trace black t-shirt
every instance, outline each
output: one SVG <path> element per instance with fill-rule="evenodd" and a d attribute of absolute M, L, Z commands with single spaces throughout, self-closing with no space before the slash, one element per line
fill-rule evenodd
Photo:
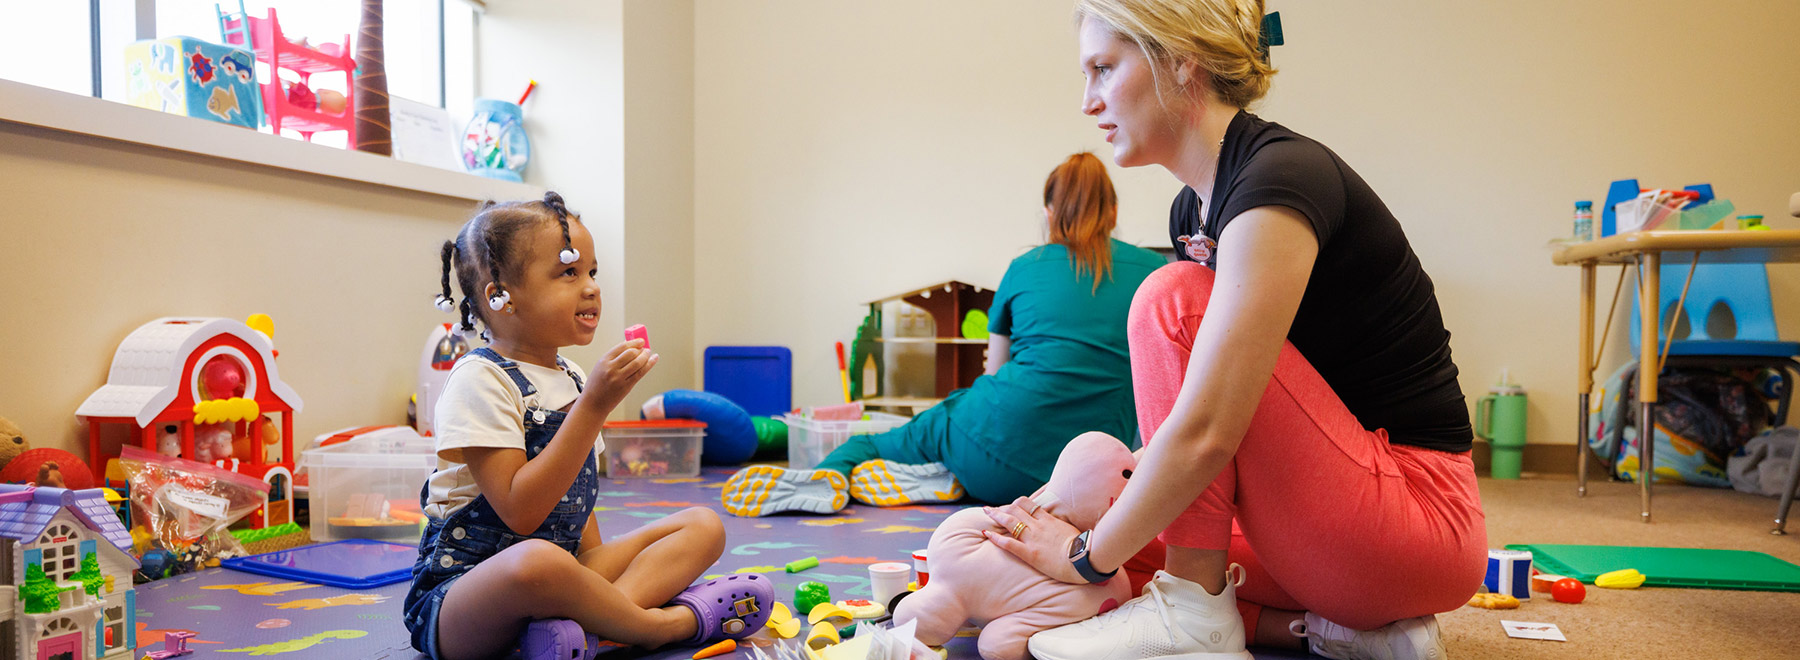
<path fill-rule="evenodd" d="M 1174 201 L 1170 216 L 1170 237 L 1179 258 L 1216 267 L 1216 251 L 1211 249 L 1232 219 L 1253 208 L 1272 205 L 1292 208 L 1312 224 L 1320 249 L 1288 338 L 1367 429 L 1387 429 L 1390 442 L 1453 452 L 1469 451 L 1472 443 L 1471 425 L 1433 285 L 1410 246 L 1397 220 L 1366 182 L 1325 145 L 1242 111 L 1231 121 L 1222 145 L 1218 170 L 1204 228 L 1199 227 L 1196 191 L 1185 187 Z"/>

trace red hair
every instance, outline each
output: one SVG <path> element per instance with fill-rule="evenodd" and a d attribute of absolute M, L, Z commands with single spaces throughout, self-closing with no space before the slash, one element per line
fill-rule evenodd
<path fill-rule="evenodd" d="M 1045 182 L 1044 203 L 1047 208 L 1049 241 L 1067 247 L 1074 262 L 1077 276 L 1092 272 L 1096 291 L 1102 279 L 1111 277 L 1111 262 L 1110 235 L 1117 224 L 1117 196 L 1103 163 L 1091 153 L 1083 152 L 1072 155 L 1054 169 Z"/>

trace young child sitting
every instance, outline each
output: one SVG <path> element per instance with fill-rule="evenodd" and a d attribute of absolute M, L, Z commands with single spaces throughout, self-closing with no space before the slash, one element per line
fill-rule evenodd
<path fill-rule="evenodd" d="M 638 339 L 614 346 L 594 367 L 592 381 L 558 355 L 559 348 L 593 341 L 601 307 L 591 235 L 555 192 L 539 202 L 487 203 L 442 250 L 443 270 L 439 309 L 455 310 L 449 282 L 453 269 L 462 290 L 461 327 L 467 333 L 481 320 L 489 346 L 471 352 L 454 365 L 435 412 L 438 467 L 420 496 L 428 521 L 404 609 L 413 647 L 436 660 L 499 657 L 517 648 L 526 660 L 592 658 L 601 639 L 650 648 L 670 643 L 700 644 L 751 635 L 763 626 L 774 601 L 772 583 L 761 575 L 736 575 L 689 587 L 723 552 L 724 532 L 716 513 L 690 508 L 603 543 L 591 514 L 599 493 L 595 443 L 605 418 L 658 360 Z"/>

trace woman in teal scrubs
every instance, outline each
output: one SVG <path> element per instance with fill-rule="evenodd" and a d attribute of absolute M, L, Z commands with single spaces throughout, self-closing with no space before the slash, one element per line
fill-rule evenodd
<path fill-rule="evenodd" d="M 1116 224 L 1116 195 L 1102 162 L 1090 153 L 1072 155 L 1049 175 L 1043 194 L 1050 241 L 1012 261 L 988 310 L 990 339 L 985 375 L 900 427 L 883 434 L 854 437 L 828 455 L 815 470 L 792 470 L 770 466 L 750 466 L 733 475 L 721 493 L 725 509 L 738 516 L 758 516 L 787 511 L 836 512 L 852 497 L 868 505 L 885 506 L 958 500 L 966 494 L 997 505 L 1031 493 L 1047 481 L 1062 448 L 1076 435 L 1096 430 L 1120 438 L 1134 438 L 1137 428 L 1125 329 L 1130 303 L 1141 281 L 1167 261 L 1156 253 L 1109 238 Z"/>

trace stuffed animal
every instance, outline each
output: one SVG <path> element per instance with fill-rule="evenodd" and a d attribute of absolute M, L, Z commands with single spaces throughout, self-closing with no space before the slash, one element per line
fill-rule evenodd
<path fill-rule="evenodd" d="M 8 419 L 0 416 L 0 470 L 3 470 L 6 465 L 19 455 L 31 449 L 31 444 L 25 438 L 22 430 L 14 423 Z"/>
<path fill-rule="evenodd" d="M 896 625 L 916 619 L 918 640 L 931 646 L 943 646 L 967 621 L 984 627 L 977 642 L 980 655 L 987 660 L 1022 660 L 1028 657 L 1027 639 L 1036 632 L 1080 621 L 1116 607 L 1131 597 L 1128 581 L 1122 574 L 1098 585 L 1073 585 L 1050 578 L 984 538 L 983 531 L 1006 534 L 978 507 L 955 512 L 936 529 L 929 543 L 930 577 L 928 585 L 900 601 L 893 620 Z M 1071 441 L 1062 451 L 1049 483 L 1034 496 L 1046 511 L 1082 530 L 1091 530 L 1123 490 L 1137 461 L 1121 441 L 1102 433 L 1087 433 Z"/>

